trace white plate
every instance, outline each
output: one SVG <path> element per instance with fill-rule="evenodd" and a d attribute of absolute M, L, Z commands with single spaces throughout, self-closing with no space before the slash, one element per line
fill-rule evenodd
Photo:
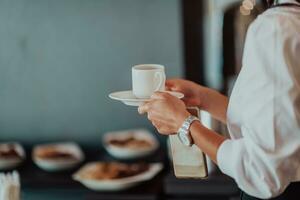
<path fill-rule="evenodd" d="M 143 99 L 135 97 L 132 91 L 130 90 L 128 91 L 124 91 L 116 92 L 109 94 L 109 97 L 114 100 L 117 100 L 122 102 L 126 105 L 133 106 L 139 106 L 146 102 L 152 100 L 150 99 Z M 184 97 L 184 94 L 180 93 L 181 92 L 165 91 L 166 92 L 180 99 Z"/>
<path fill-rule="evenodd" d="M 105 134 L 103 139 L 104 147 L 109 154 L 116 158 L 121 159 L 134 159 L 143 157 L 149 155 L 155 151 L 159 146 L 159 143 L 152 133 L 144 129 L 136 129 L 132 130 L 127 130 L 123 131 L 111 132 Z M 120 147 L 115 145 L 109 144 L 109 141 L 113 139 L 124 139 L 129 137 L 131 136 L 138 139 L 143 139 L 149 141 L 152 145 L 151 147 L 141 148 L 137 150 L 137 149 L 125 147 Z"/>
<path fill-rule="evenodd" d="M 139 183 L 150 180 L 162 170 L 163 166 L 161 163 L 156 163 L 150 164 L 150 166 L 149 170 L 135 176 L 120 179 L 112 180 L 101 180 L 85 179 L 80 176 L 81 173 L 88 168 L 93 167 L 93 165 L 97 162 L 93 163 L 93 162 L 85 165 L 78 171 L 72 176 L 74 180 L 78 181 L 88 188 L 95 191 L 115 191 L 124 190 L 139 184 Z"/>
<path fill-rule="evenodd" d="M 21 164 L 26 158 L 25 152 L 23 147 L 18 143 L 12 142 L 8 142 L 4 143 L 0 143 L 0 149 L 3 148 L 7 148 L 4 146 L 10 144 L 14 146 L 16 151 L 20 156 L 22 158 L 1 158 L 0 156 L 0 170 L 9 170 L 15 168 Z"/>
<path fill-rule="evenodd" d="M 76 166 L 84 160 L 84 155 L 80 147 L 75 143 L 69 142 L 65 142 L 67 143 L 53 143 L 49 144 L 37 145 L 33 150 L 32 156 L 33 160 L 37 166 L 46 171 L 50 171 L 50 172 L 54 171 L 58 171 L 70 169 Z M 58 149 L 71 154 L 75 156 L 76 159 L 72 160 L 68 159 L 46 159 L 35 156 L 36 152 L 41 149 L 49 146 L 53 146 Z"/>

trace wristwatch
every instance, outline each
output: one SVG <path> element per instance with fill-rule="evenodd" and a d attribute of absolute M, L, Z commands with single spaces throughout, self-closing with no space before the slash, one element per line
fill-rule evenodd
<path fill-rule="evenodd" d="M 191 135 L 189 130 L 191 125 L 194 121 L 201 121 L 198 118 L 192 115 L 190 115 L 190 116 L 186 118 L 181 127 L 178 131 L 177 134 L 181 143 L 185 145 L 186 146 L 192 146 L 194 143 Z"/>

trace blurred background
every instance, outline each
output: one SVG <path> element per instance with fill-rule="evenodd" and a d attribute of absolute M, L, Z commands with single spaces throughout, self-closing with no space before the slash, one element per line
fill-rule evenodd
<path fill-rule="evenodd" d="M 139 128 L 155 131 L 146 118 L 139 116 L 136 109 L 108 99 L 108 94 L 115 91 L 131 89 L 131 67 L 136 64 L 153 63 L 166 65 L 167 78 L 176 77 L 185 78 L 216 89 L 225 94 L 230 94 L 234 81 L 241 67 L 241 61 L 246 33 L 249 24 L 266 8 L 262 1 L 248 0 L 94 0 L 0 0 L 0 141 L 17 141 L 26 145 L 36 144 L 42 142 L 65 141 L 74 141 L 86 146 L 95 146 L 100 145 L 102 134 L 110 131 Z M 226 128 L 207 118 L 209 125 L 226 134 Z"/>
<path fill-rule="evenodd" d="M 235 0 L 182 1 L 176 0 L 120 0 L 62 0 L 58 1 L 46 0 L 0 0 L 0 9 L 0 134 L 0 140 L 20 140 L 28 143 L 38 141 L 61 139 L 71 139 L 87 143 L 93 143 L 98 139 L 99 135 L 107 131 L 129 128 L 142 127 L 152 128 L 145 118 L 138 115 L 135 109 L 110 100 L 108 94 L 114 91 L 131 89 L 131 66 L 143 63 L 156 63 L 165 65 L 167 77 L 183 77 L 220 90 L 227 89 L 227 81 L 231 81 L 230 77 L 241 65 L 240 60 L 246 27 L 257 12 L 247 13 L 240 13 L 241 1 Z M 228 35 L 223 42 L 223 33 Z M 225 48 L 223 52 L 223 43 Z"/>
<path fill-rule="evenodd" d="M 57 1 L 47 0 L 0 0 L 0 36 L 1 40 L 0 53 L 0 134 L 1 140 L 20 140 L 28 143 L 47 140 L 68 139 L 89 143 L 99 142 L 101 134 L 107 131 L 128 128 L 150 126 L 144 117 L 140 117 L 135 108 L 127 107 L 108 98 L 108 93 L 116 91 L 131 89 L 131 67 L 136 64 L 147 63 L 160 63 L 165 65 L 169 77 L 183 77 L 184 66 L 182 36 L 182 21 L 179 1 L 169 0 L 164 1 L 130 0 L 121 1 L 117 0 L 61 0 Z"/>

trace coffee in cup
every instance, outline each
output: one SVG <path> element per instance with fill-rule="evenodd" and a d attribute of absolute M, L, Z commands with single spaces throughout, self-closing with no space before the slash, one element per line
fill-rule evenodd
<path fill-rule="evenodd" d="M 132 84 L 133 94 L 138 98 L 150 98 L 153 93 L 157 91 L 164 91 L 165 89 L 165 80 L 166 82 L 165 68 L 163 65 L 153 64 L 144 64 L 140 65 L 136 65 L 132 67 Z"/>

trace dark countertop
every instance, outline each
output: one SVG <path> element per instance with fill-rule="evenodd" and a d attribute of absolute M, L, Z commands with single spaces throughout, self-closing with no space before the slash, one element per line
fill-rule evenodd
<path fill-rule="evenodd" d="M 73 170 L 61 172 L 47 172 L 42 170 L 35 165 L 31 159 L 28 159 L 19 169 L 21 177 L 22 193 L 25 200 L 30 199 L 32 195 L 40 196 L 40 197 L 44 196 L 49 199 L 59 199 L 60 195 L 64 200 L 68 197 L 74 199 L 81 199 L 92 200 L 96 199 L 119 200 L 125 200 L 129 199 L 136 200 L 154 200 L 161 196 L 162 190 L 162 182 L 164 171 L 162 172 L 152 180 L 127 190 L 119 192 L 95 192 L 88 189 L 76 181 L 72 180 L 71 176 L 79 167 Z M 108 161 L 115 160 L 106 153 L 104 149 L 88 148 L 83 148 L 86 158 L 85 162 L 81 165 L 90 161 Z M 165 158 L 164 150 L 160 149 L 151 156 L 141 160 L 127 161 L 125 162 L 164 162 Z M 31 148 L 26 148 L 27 156 L 31 155 Z"/>
<path fill-rule="evenodd" d="M 180 179 L 176 178 L 172 170 L 171 169 L 164 179 L 164 191 L 167 196 L 181 196 L 188 197 L 203 196 L 210 197 L 208 196 L 219 197 L 234 197 L 239 195 L 239 191 L 237 186 L 232 179 L 224 175 L 218 170 L 208 176 L 208 178 L 202 179 Z"/>
<path fill-rule="evenodd" d="M 99 199 L 112 200 L 148 200 L 165 199 L 171 197 L 182 196 L 186 197 L 191 196 L 201 197 L 202 196 L 232 196 L 237 194 L 238 190 L 233 180 L 220 173 L 213 174 L 208 178 L 203 180 L 183 179 L 176 179 L 169 167 L 169 162 L 167 158 L 166 152 L 164 149 L 160 149 L 151 156 L 140 160 L 130 161 L 125 162 L 134 162 L 138 161 L 149 162 L 161 162 L 165 164 L 165 169 L 152 180 L 141 184 L 128 190 L 117 192 L 95 192 L 88 189 L 76 181 L 72 180 L 71 176 L 78 168 L 69 171 L 59 172 L 46 172 L 40 169 L 34 164 L 30 158 L 31 152 L 31 147 L 26 148 L 27 156 L 27 161 L 17 169 L 20 173 L 21 177 L 22 193 L 22 199 L 27 200 L 46 200 L 75 199 L 95 200 Z M 110 161 L 114 159 L 107 154 L 103 149 L 89 148 L 82 148 L 86 156 L 86 160 L 83 164 L 90 161 Z"/>

